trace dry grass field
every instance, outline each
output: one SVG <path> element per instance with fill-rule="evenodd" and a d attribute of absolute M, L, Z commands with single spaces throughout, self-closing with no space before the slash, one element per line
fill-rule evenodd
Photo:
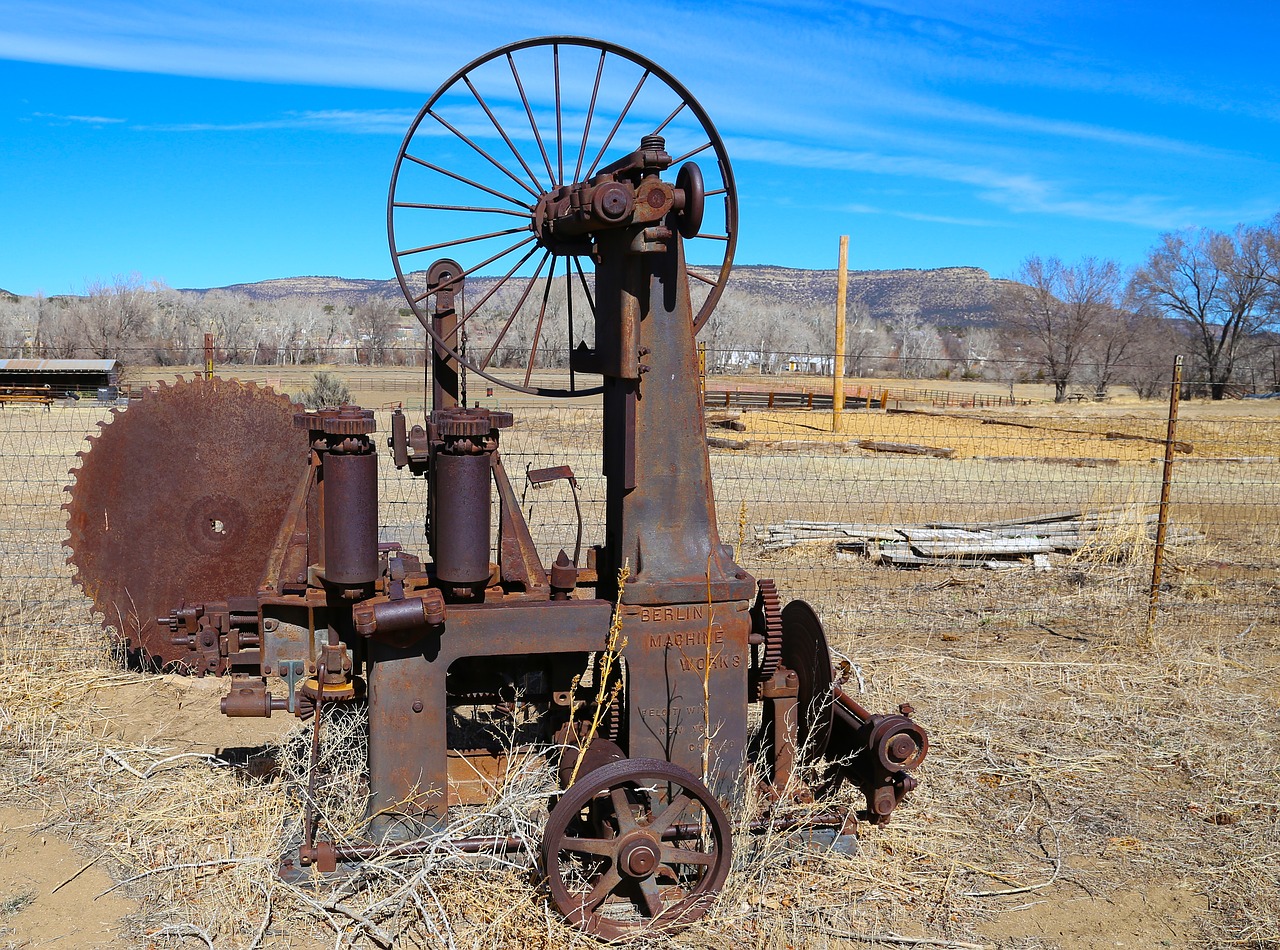
<path fill-rule="evenodd" d="M 1096 948 L 1280 948 L 1280 631 L 1276 610 L 1280 552 L 1280 406 L 1271 403 L 1184 404 L 1179 439 L 1191 443 L 1174 468 L 1173 523 L 1187 531 L 1168 551 L 1158 622 L 1146 631 L 1151 542 L 1140 519 L 1093 548 L 1051 558 L 1051 570 L 896 569 L 835 553 L 834 542 L 808 542 L 774 554 L 760 551 L 756 531 L 787 518 L 839 521 L 963 522 L 1119 506 L 1141 513 L 1159 494 L 1165 407 L 1151 403 L 847 413 L 837 433 L 827 413 L 746 413 L 738 449 L 712 449 L 722 535 L 748 569 L 816 605 L 837 653 L 850 663 L 846 687 L 875 710 L 910 701 L 934 742 L 917 791 L 885 829 L 863 828 L 856 856 L 813 849 L 787 835 L 735 837 L 735 870 L 711 915 L 675 937 L 647 936 L 644 947 L 807 947 Z M 222 683 L 128 672 L 120 665 L 62 564 L 61 491 L 67 469 L 105 409 L 0 410 L 0 859 L 0 947 L 588 947 L 595 943 L 560 924 L 529 866 L 516 858 L 479 864 L 442 848 L 423 858 L 370 866 L 358 875 L 299 888 L 276 877 L 277 858 L 299 840 L 306 741 L 289 719 L 229 720 L 216 714 Z M 568 460 L 581 478 L 588 539 L 601 520 L 597 410 L 526 403 L 504 441 L 510 471 Z M 513 772 L 489 806 L 455 814 L 453 832 L 539 835 L 550 775 L 534 760 Z M 348 717 L 328 731 L 326 803 L 330 824 L 352 832 L 359 812 L 360 723 Z M 388 470 L 383 492 L 384 535 L 418 549 L 423 486 Z M 572 542 L 569 496 L 545 488 L 529 495 L 535 532 L 548 547 Z M 863 439 L 953 448 L 952 458 L 889 455 L 857 447 Z"/>

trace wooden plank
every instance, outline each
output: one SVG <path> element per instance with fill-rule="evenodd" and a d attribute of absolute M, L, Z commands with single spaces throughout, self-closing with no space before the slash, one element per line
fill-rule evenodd
<path fill-rule="evenodd" d="M 956 449 L 907 443 L 891 442 L 868 440 L 861 440 L 855 444 L 860 448 L 874 452 L 918 455 L 941 458 L 950 458 L 954 456 Z"/>

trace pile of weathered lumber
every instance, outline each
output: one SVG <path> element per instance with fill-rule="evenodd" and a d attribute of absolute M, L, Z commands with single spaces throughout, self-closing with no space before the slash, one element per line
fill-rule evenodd
<path fill-rule="evenodd" d="M 821 522 L 793 520 L 766 527 L 755 535 L 764 552 L 780 551 L 805 541 L 836 541 L 837 552 L 865 555 L 879 562 L 904 567 L 935 565 L 997 569 L 1019 565 L 1038 555 L 1071 553 L 1089 545 L 1103 547 L 1111 540 L 1141 533 L 1154 538 L 1157 516 L 1154 506 L 1122 506 L 1100 510 L 1060 512 L 1005 521 L 972 523 L 877 524 Z M 1199 535 L 1177 529 L 1170 536 L 1186 541 Z"/>

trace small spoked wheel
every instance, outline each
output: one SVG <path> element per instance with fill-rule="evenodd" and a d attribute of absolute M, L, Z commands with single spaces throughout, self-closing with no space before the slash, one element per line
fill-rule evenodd
<path fill-rule="evenodd" d="M 576 397 L 600 392 L 596 378 L 577 379 L 569 356 L 581 344 L 594 342 L 595 297 L 593 248 L 589 239 L 549 241 L 537 225 L 541 202 L 564 187 L 589 180 L 650 137 L 661 136 L 673 161 L 671 171 L 682 191 L 696 193 L 699 213 L 682 220 L 695 332 L 707 321 L 728 280 L 737 238 L 737 188 L 724 143 L 704 109 L 684 86 L 659 66 L 622 46 L 588 38 L 562 36 L 531 39 L 499 48 L 462 67 L 433 94 L 411 125 L 397 157 L 388 200 L 387 219 L 393 266 L 408 303 L 437 346 L 462 365 L 493 382 L 529 394 Z M 427 280 L 427 265 L 440 255 L 456 258 L 467 283 L 455 326 L 440 331 L 431 320 L 434 296 L 450 285 L 434 286 Z"/>
<path fill-rule="evenodd" d="M 731 865 L 731 830 L 725 813 L 705 785 L 685 769 L 659 759 L 625 759 L 607 764 L 581 777 L 568 788 L 550 814 L 543 843 L 542 856 L 553 903 L 571 924 L 603 939 L 620 939 L 648 926 L 671 930 L 704 916 L 725 881 Z"/>

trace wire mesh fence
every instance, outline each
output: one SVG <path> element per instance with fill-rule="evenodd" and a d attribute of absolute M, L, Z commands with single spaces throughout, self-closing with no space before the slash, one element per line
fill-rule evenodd
<path fill-rule="evenodd" d="M 866 383 L 868 398 L 842 414 L 837 428 L 829 409 L 800 406 L 725 409 L 708 400 L 708 433 L 721 539 L 753 575 L 774 577 L 785 595 L 812 600 L 837 636 L 911 628 L 947 637 L 1036 624 L 1062 636 L 1132 636 L 1146 617 L 1166 435 L 1166 406 L 1159 402 L 1059 406 L 1022 398 L 995 404 L 938 383 L 927 391 Z M 1167 557 L 1157 622 L 1243 630 L 1274 623 L 1275 582 L 1280 562 L 1280 416 L 1272 402 L 1184 403 L 1174 448 Z M 111 417 L 109 406 L 0 407 L 0 561 L 6 605 L 0 612 L 0 629 L 39 621 L 89 633 L 95 626 L 87 598 L 72 584 L 62 504 L 86 436 Z M 601 411 L 597 401 L 515 403 L 517 425 L 502 435 L 505 462 L 547 565 L 562 547 L 573 554 L 580 509 L 586 545 L 602 541 L 605 490 L 600 463 Z M 380 486 L 382 539 L 425 554 L 426 483 L 394 469 L 384 450 Z M 579 500 L 563 480 L 535 488 L 525 471 L 565 463 L 577 475 Z M 163 491 L 165 476 L 141 460 L 121 492 Z M 420 381 L 411 372 L 402 379 L 401 393 L 420 398 Z M 176 533 L 166 557 L 181 559 L 184 539 Z M 504 406 L 504 396 L 483 394 L 475 402 Z M 379 431 L 389 431 L 389 410 L 379 410 Z"/>

